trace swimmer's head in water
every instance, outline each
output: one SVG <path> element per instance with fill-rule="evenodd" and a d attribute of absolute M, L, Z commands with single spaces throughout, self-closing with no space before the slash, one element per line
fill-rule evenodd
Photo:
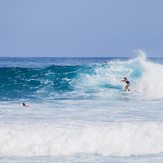
<path fill-rule="evenodd" d="M 21 104 L 24 106 L 25 106 L 25 103 Z"/>

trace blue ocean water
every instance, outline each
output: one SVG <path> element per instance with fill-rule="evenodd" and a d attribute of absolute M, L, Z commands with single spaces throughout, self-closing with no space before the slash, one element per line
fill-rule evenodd
<path fill-rule="evenodd" d="M 45 162 L 95 162 L 100 163 L 109 162 L 120 163 L 132 162 L 136 163 L 143 162 L 163 162 L 163 79 L 163 58 L 146 58 L 145 54 L 143 52 L 135 58 L 63 58 L 0 58 L 0 157 L 0 162 L 9 162 L 13 163 L 18 162 L 24 163 Z M 126 76 L 131 84 L 130 86 L 131 92 L 123 95 L 125 84 L 124 82 L 120 82 Z M 29 108 L 23 107 L 21 103 L 25 103 L 30 106 Z M 108 62 L 106 65 L 104 61 Z"/>

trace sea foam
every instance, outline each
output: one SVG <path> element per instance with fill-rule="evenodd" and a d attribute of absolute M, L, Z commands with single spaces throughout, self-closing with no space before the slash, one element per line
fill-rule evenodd
<path fill-rule="evenodd" d="M 12 125 L 5 125 L 1 126 L 0 131 L 0 157 L 9 156 L 46 156 L 50 155 L 54 156 L 61 155 L 72 155 L 82 153 L 103 155 L 104 156 L 123 156 L 157 154 L 163 152 L 163 128 L 162 124 L 154 122 L 147 122 L 145 123 L 116 123 L 108 124 L 102 123 L 98 125 L 85 124 L 84 126 L 73 125 L 69 126 L 57 126 L 50 124 L 43 125 L 39 124 L 27 125 L 16 124 Z"/>

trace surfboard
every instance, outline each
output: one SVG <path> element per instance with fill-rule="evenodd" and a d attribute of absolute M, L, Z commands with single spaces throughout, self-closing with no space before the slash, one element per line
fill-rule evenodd
<path fill-rule="evenodd" d="M 121 92 L 124 93 L 131 93 L 127 91 L 128 92 Z"/>

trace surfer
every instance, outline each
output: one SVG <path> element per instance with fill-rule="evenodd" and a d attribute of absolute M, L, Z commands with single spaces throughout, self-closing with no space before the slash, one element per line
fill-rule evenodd
<path fill-rule="evenodd" d="M 123 78 L 125 79 L 120 81 L 122 82 L 126 82 L 127 85 L 125 87 L 125 92 L 127 92 L 127 88 L 129 92 L 131 90 L 128 88 L 130 85 L 130 83 L 126 77 Z"/>
<path fill-rule="evenodd" d="M 22 105 L 25 107 L 31 107 L 29 106 L 24 103 Z"/>

